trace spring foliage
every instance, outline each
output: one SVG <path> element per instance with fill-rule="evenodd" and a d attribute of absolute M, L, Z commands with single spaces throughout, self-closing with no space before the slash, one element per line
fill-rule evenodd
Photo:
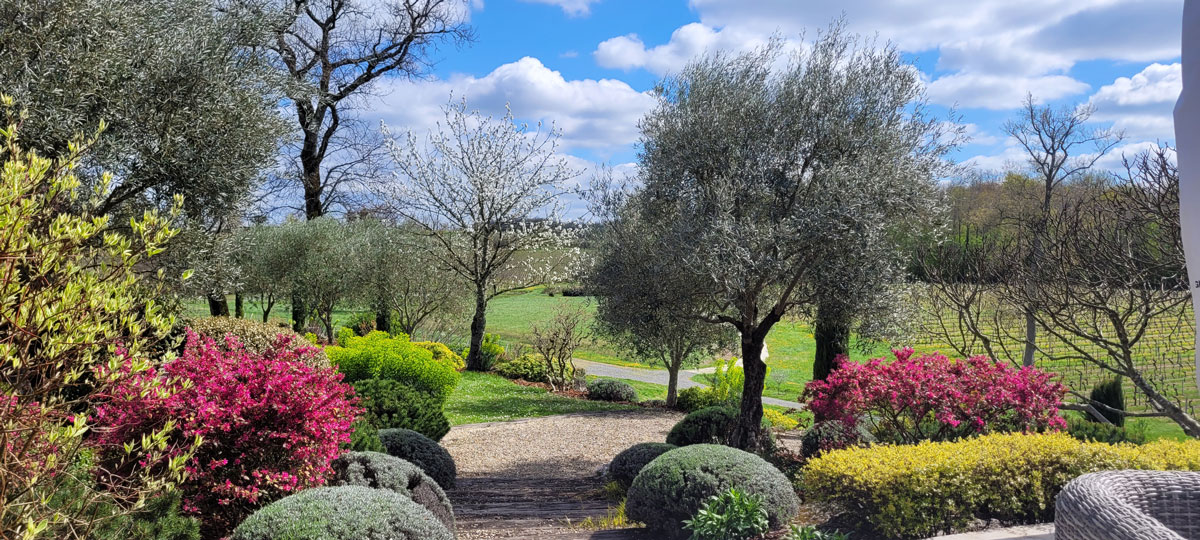
<path fill-rule="evenodd" d="M 339 337 L 339 346 L 326 348 L 326 353 L 348 382 L 374 378 L 394 380 L 443 398 L 453 390 L 460 378 L 452 358 L 445 358 L 437 362 L 429 349 L 413 344 L 404 333 L 393 337 L 384 332 L 374 331 L 363 337 L 348 334 Z"/>

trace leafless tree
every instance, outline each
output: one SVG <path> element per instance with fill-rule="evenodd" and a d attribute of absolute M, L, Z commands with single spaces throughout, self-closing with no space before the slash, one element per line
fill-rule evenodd
<path fill-rule="evenodd" d="M 575 373 L 574 353 L 590 335 L 586 323 L 587 315 L 582 306 L 572 306 L 562 305 L 549 320 L 533 324 L 530 330 L 533 350 L 542 357 L 548 368 L 548 379 L 552 389 L 564 389 L 569 387 Z"/>

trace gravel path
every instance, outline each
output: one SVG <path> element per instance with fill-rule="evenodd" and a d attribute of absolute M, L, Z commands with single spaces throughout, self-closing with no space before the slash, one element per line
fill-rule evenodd
<path fill-rule="evenodd" d="M 654 384 L 667 385 L 669 377 L 668 372 L 664 370 L 633 368 L 576 359 L 575 364 L 584 369 L 590 375 L 634 380 Z M 691 380 L 694 375 L 713 372 L 713 368 L 705 368 L 698 370 L 681 370 L 679 374 L 678 388 L 703 387 L 707 385 Z M 803 405 L 797 402 L 763 396 L 763 403 L 782 407 L 798 409 L 803 408 Z"/>
<path fill-rule="evenodd" d="M 454 457 L 458 470 L 457 486 L 449 494 L 455 508 L 458 539 L 463 540 L 502 538 L 577 539 L 638 539 L 640 530 L 625 530 L 594 532 L 570 526 L 588 518 L 603 518 L 609 511 L 611 503 L 602 497 L 599 490 L 603 483 L 596 473 L 619 452 L 638 442 L 662 442 L 669 430 L 683 415 L 679 413 L 657 409 L 562 415 L 524 420 L 456 426 L 440 442 Z"/>

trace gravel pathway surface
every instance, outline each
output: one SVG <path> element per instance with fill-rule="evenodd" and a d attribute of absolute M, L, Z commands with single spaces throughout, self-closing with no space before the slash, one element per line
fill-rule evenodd
<path fill-rule="evenodd" d="M 562 415 L 515 421 L 455 426 L 440 442 L 454 457 L 458 470 L 457 486 L 449 494 L 455 508 L 458 539 L 463 540 L 503 538 L 576 539 L 638 539 L 641 531 L 627 530 L 593 532 L 568 525 L 590 518 L 597 519 L 607 516 L 611 504 L 598 492 L 603 483 L 597 472 L 619 452 L 638 442 L 662 442 L 669 430 L 684 415 L 659 409 Z"/>
<path fill-rule="evenodd" d="M 667 386 L 669 377 L 668 372 L 664 370 L 633 368 L 576 359 L 575 364 L 584 369 L 590 375 L 626 379 Z M 713 368 L 705 368 L 698 370 L 681 370 L 679 375 L 678 388 L 703 387 L 707 385 L 691 380 L 693 376 L 713 372 Z M 797 402 L 768 397 L 762 397 L 763 403 L 782 407 L 800 409 L 804 406 Z"/>

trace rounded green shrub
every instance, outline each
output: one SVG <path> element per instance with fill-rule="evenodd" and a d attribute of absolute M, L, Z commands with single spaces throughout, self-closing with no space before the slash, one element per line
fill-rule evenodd
<path fill-rule="evenodd" d="M 738 410 L 732 407 L 724 406 L 714 406 L 701 409 L 689 414 L 672 428 L 667 437 L 666 442 L 676 446 L 684 446 L 696 444 L 725 444 L 738 415 Z"/>
<path fill-rule="evenodd" d="M 619 483 L 623 487 L 628 489 L 639 472 L 648 464 L 659 456 L 678 447 L 674 445 L 663 443 L 640 443 L 632 446 L 623 451 L 613 458 L 608 467 L 608 474 L 611 479 Z"/>
<path fill-rule="evenodd" d="M 429 349 L 413 345 L 403 333 L 393 337 L 384 332 L 375 331 L 364 337 L 352 336 L 339 336 L 339 346 L 325 348 L 329 358 L 344 376 L 346 383 L 373 378 L 394 380 L 442 398 L 447 397 L 457 384 L 461 375 L 447 363 L 435 361 Z"/>
<path fill-rule="evenodd" d="M 413 345 L 429 350 L 433 356 L 434 361 L 444 363 L 452 367 L 457 370 L 461 370 L 465 368 L 465 361 L 463 357 L 457 353 L 453 352 L 447 345 L 439 342 L 427 341 L 421 342 L 413 342 Z"/>
<path fill-rule="evenodd" d="M 416 431 L 436 441 L 441 439 L 451 428 L 444 411 L 445 398 L 419 390 L 401 382 L 383 379 L 364 379 L 353 383 L 356 393 L 361 399 L 360 405 L 365 409 L 363 416 L 367 422 L 379 429 L 402 428 Z"/>
<path fill-rule="evenodd" d="M 383 447 L 378 435 L 379 429 L 361 416 L 353 422 L 352 427 L 351 439 L 349 445 L 349 449 L 355 451 L 366 451 L 383 452 Z"/>
<path fill-rule="evenodd" d="M 257 355 L 261 355 L 271 350 L 281 335 L 298 345 L 307 343 L 307 339 L 288 328 L 249 319 L 229 317 L 203 317 L 191 321 L 188 326 L 199 335 L 214 339 L 218 344 L 222 343 L 226 335 L 234 335 L 244 347 L 246 351 Z M 332 365 L 325 352 L 319 347 L 315 347 L 311 354 L 302 356 L 304 363 L 316 368 L 328 368 Z"/>
<path fill-rule="evenodd" d="M 340 486 L 308 489 L 275 502 L 257 511 L 239 525 L 233 533 L 230 540 L 349 540 L 372 539 L 403 540 L 454 540 L 454 535 L 428 510 L 404 495 L 390 490 L 356 486 Z"/>
<path fill-rule="evenodd" d="M 444 489 L 454 488 L 457 473 L 455 464 L 450 454 L 436 442 L 421 434 L 407 429 L 385 429 L 378 432 L 386 454 L 406 460 L 418 466 Z"/>
<path fill-rule="evenodd" d="M 516 358 L 499 364 L 495 367 L 495 371 L 500 375 L 506 378 L 515 380 L 519 379 L 531 382 L 548 382 L 548 369 L 546 364 L 540 357 L 530 354 L 524 354 Z"/>
<path fill-rule="evenodd" d="M 732 488 L 746 494 L 760 498 L 767 513 L 770 526 L 776 528 L 783 526 L 798 512 L 799 502 L 790 482 L 780 471 L 756 455 L 726 446 L 706 444 L 697 444 L 668 451 L 645 466 L 637 476 L 629 490 L 626 502 L 626 511 L 629 518 L 641 522 L 665 535 L 679 535 L 684 521 L 695 516 L 711 497 L 724 493 Z"/>
<path fill-rule="evenodd" d="M 675 407 L 682 412 L 689 413 L 705 408 L 720 405 L 720 399 L 710 389 L 702 387 L 691 387 L 680 390 L 677 396 Z"/>
<path fill-rule="evenodd" d="M 587 383 L 588 399 L 594 400 L 618 402 L 637 402 L 637 391 L 630 385 L 622 381 L 610 379 L 596 379 Z"/>
<path fill-rule="evenodd" d="M 448 530 L 454 530 L 454 516 L 451 503 L 440 486 L 417 466 L 405 460 L 377 452 L 349 452 L 335 459 L 331 464 L 333 473 L 328 485 L 335 486 L 348 485 L 390 490 L 405 496 L 430 511 Z"/>

